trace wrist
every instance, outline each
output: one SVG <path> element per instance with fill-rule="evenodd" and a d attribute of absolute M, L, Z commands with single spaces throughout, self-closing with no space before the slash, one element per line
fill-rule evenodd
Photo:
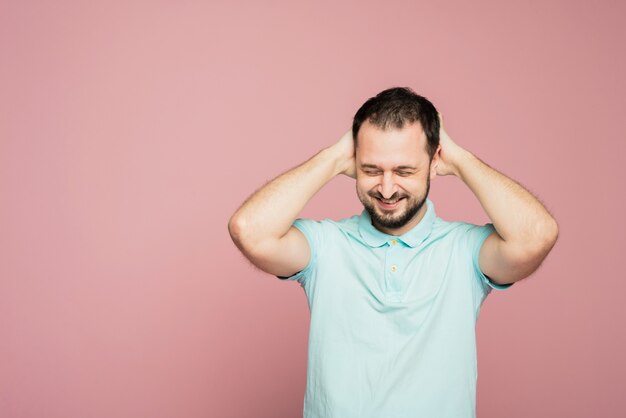
<path fill-rule="evenodd" d="M 331 163 L 332 169 L 333 177 L 343 173 L 345 173 L 347 164 L 350 160 L 346 158 L 342 151 L 337 147 L 337 143 L 333 145 L 323 149 L 320 153 L 323 157 L 325 159 Z"/>
<path fill-rule="evenodd" d="M 454 175 L 458 177 L 463 180 L 468 167 L 472 164 L 472 162 L 476 157 L 470 152 L 464 149 L 460 148 L 459 151 L 455 157 L 455 161 L 453 165 L 454 169 Z"/>

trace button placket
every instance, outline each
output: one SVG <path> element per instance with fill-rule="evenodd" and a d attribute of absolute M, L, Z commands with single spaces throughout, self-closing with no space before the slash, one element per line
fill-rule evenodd
<path fill-rule="evenodd" d="M 387 286 L 387 291 L 391 293 L 397 293 L 402 290 L 401 281 L 401 269 L 397 254 L 399 248 L 398 241 L 394 239 L 388 243 L 387 252 L 385 271 L 385 274 Z"/>

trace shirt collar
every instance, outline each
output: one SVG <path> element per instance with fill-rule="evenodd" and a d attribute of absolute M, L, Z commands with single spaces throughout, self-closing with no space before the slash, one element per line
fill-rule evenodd
<path fill-rule="evenodd" d="M 380 247 L 391 240 L 396 239 L 401 241 L 411 247 L 415 247 L 425 240 L 432 230 L 433 223 L 436 217 L 434 206 L 431 200 L 427 198 L 426 200 L 427 210 L 423 217 L 418 224 L 401 236 L 395 236 L 384 233 L 375 228 L 371 222 L 371 218 L 368 212 L 364 209 L 361 214 L 359 219 L 358 226 L 361 237 L 370 247 Z"/>

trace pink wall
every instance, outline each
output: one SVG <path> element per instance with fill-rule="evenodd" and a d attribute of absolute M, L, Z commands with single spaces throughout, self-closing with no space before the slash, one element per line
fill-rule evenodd
<path fill-rule="evenodd" d="M 227 234 L 227 220 L 242 201 L 265 182 L 340 138 L 361 102 L 384 88 L 405 84 L 431 99 L 444 115 L 451 138 L 535 193 L 560 221 L 560 240 L 536 274 L 505 292 L 493 292 L 483 306 L 477 330 L 479 359 L 478 412 L 479 417 L 609 417 L 626 415 L 626 341 L 624 333 L 626 278 L 618 262 L 625 247 L 624 153 L 623 114 L 626 104 L 624 2 L 415 2 L 252 2 L 236 4 L 224 2 L 34 2 L 15 0 L 0 5 L 0 418 L 68 417 L 296 417 L 301 413 L 305 380 L 308 309 L 302 288 L 255 270 L 238 252 Z M 482 223 L 488 220 L 474 196 L 457 178 L 435 179 L 430 192 L 440 217 Z M 345 177 L 334 180 L 312 200 L 301 216 L 339 218 L 361 212 L 352 181 Z"/>

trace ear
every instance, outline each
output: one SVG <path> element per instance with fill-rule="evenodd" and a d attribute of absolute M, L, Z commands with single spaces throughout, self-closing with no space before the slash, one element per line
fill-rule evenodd
<path fill-rule="evenodd" d="M 430 170 L 431 181 L 435 179 L 437 175 L 437 171 L 436 169 L 438 164 L 439 164 L 441 156 L 440 157 L 441 148 L 441 144 L 439 144 L 437 149 L 431 161 Z"/>

